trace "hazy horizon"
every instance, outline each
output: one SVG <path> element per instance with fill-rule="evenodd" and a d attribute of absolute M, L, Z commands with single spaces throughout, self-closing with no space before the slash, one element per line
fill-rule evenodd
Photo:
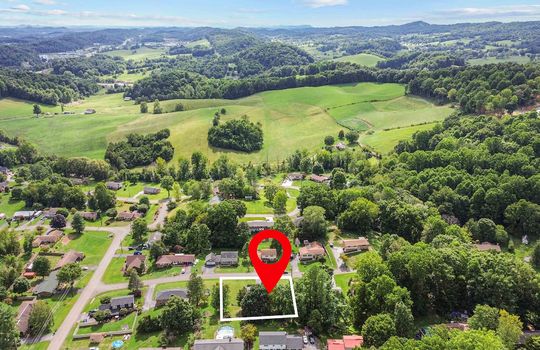
<path fill-rule="evenodd" d="M 89 2 L 80 0 L 0 0 L 0 20 L 4 27 L 16 26 L 89 27 L 194 27 L 204 26 L 223 28 L 248 27 L 261 27 L 265 28 L 289 26 L 333 27 L 398 25 L 418 21 L 423 21 L 433 24 L 477 23 L 494 21 L 505 22 L 540 20 L 540 6 L 537 1 L 523 0 L 518 4 L 508 0 L 496 0 L 454 1 L 450 3 L 442 3 L 437 0 L 412 1 L 406 2 L 395 0 L 373 3 L 366 3 L 359 0 L 277 0 L 270 2 L 239 0 L 224 1 L 201 0 L 194 4 L 181 4 L 172 0 L 158 0 L 151 2 L 136 1 L 128 2 L 123 0 L 111 2 L 99 0 Z"/>

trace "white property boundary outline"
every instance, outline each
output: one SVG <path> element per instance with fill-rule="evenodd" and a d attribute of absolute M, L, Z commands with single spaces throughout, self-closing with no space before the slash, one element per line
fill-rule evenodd
<path fill-rule="evenodd" d="M 292 277 L 290 276 L 283 276 L 279 279 L 281 280 L 285 279 L 289 280 L 290 284 L 294 310 L 294 314 L 288 315 L 278 315 L 260 316 L 246 317 L 224 318 L 223 313 L 223 280 L 261 280 L 257 277 L 249 276 L 244 277 L 242 276 L 223 276 L 219 278 L 220 300 L 220 322 L 242 321 L 259 320 L 279 319 L 292 318 L 298 318 L 298 312 L 295 294 Z"/>

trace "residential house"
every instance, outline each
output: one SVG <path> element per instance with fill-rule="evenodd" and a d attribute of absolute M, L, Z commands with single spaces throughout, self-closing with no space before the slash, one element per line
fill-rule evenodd
<path fill-rule="evenodd" d="M 327 339 L 327 350 L 352 350 L 363 345 L 363 337 L 356 335 L 343 336 L 343 339 Z"/>
<path fill-rule="evenodd" d="M 318 260 L 325 257 L 326 252 L 323 246 L 318 242 L 305 242 L 304 246 L 299 248 L 299 257 L 300 261 L 305 262 Z"/>
<path fill-rule="evenodd" d="M 259 332 L 259 350 L 301 350 L 304 346 L 302 337 L 298 335 L 289 335 L 284 331 L 268 331 L 264 332 Z"/>
<path fill-rule="evenodd" d="M 1 192 L 5 192 L 9 191 L 9 183 L 7 182 L 0 182 L 0 194 Z"/>
<path fill-rule="evenodd" d="M 6 214 L 4 213 L 0 213 L 0 220 L 2 220 L 6 218 Z"/>
<path fill-rule="evenodd" d="M 317 183 L 327 183 L 330 181 L 330 177 L 322 175 L 319 175 L 313 174 L 310 176 L 310 180 Z"/>
<path fill-rule="evenodd" d="M 299 181 L 304 179 L 305 175 L 303 173 L 297 172 L 293 172 L 295 173 L 289 173 L 286 178 L 292 181 Z"/>
<path fill-rule="evenodd" d="M 195 350 L 244 350 L 244 342 L 242 339 L 232 338 L 227 338 L 225 339 L 213 339 L 195 340 L 192 349 Z"/>
<path fill-rule="evenodd" d="M 116 220 L 123 221 L 132 221 L 142 216 L 141 215 L 139 212 L 135 211 L 131 212 L 125 211 L 118 213 L 116 217 Z"/>
<path fill-rule="evenodd" d="M 238 251 L 222 251 L 219 255 L 211 253 L 206 256 L 205 263 L 206 266 L 210 267 L 218 265 L 223 266 L 234 266 L 238 265 Z"/>
<path fill-rule="evenodd" d="M 158 293 L 156 297 L 156 307 L 159 307 L 165 305 L 169 299 L 173 296 L 175 296 L 182 299 L 186 299 L 188 298 L 187 289 L 173 289 L 169 290 L 166 290 Z"/>
<path fill-rule="evenodd" d="M 144 187 L 143 192 L 146 195 L 155 195 L 160 193 L 161 191 L 161 189 L 160 188 L 150 187 Z"/>
<path fill-rule="evenodd" d="M 74 250 L 70 250 L 62 256 L 62 257 L 58 262 L 55 267 L 54 270 L 60 269 L 64 266 L 68 264 L 82 261 L 84 259 L 85 255 L 84 253 L 75 251 Z"/>
<path fill-rule="evenodd" d="M 5 174 L 3 175 L 7 175 L 9 172 L 10 171 L 9 168 L 8 168 L 4 166 L 0 166 L 0 173 Z"/>
<path fill-rule="evenodd" d="M 177 255 L 163 255 L 158 258 L 155 264 L 157 268 L 163 268 L 172 266 L 181 265 L 188 266 L 193 264 L 195 260 L 195 255 L 189 254 L 179 254 Z"/>
<path fill-rule="evenodd" d="M 40 215 L 41 215 L 41 211 L 19 211 L 15 212 L 12 218 L 14 220 L 21 221 L 26 220 L 30 220 Z"/>
<path fill-rule="evenodd" d="M 475 244 L 475 247 L 480 251 L 490 251 L 501 252 L 501 249 L 499 245 L 497 244 L 493 244 L 488 242 L 484 242 L 480 244 Z"/>
<path fill-rule="evenodd" d="M 58 274 L 58 270 L 51 272 L 48 277 L 47 277 L 40 283 L 34 288 L 34 294 L 38 296 L 39 297 L 49 297 L 53 295 L 56 291 L 57 288 L 59 284 L 57 274 Z"/>
<path fill-rule="evenodd" d="M 125 260 L 125 262 L 124 266 L 122 270 L 124 274 L 125 275 L 129 274 L 130 270 L 134 269 L 140 274 L 144 273 L 146 266 L 145 261 L 146 263 L 146 256 L 144 255 L 128 255 Z"/>
<path fill-rule="evenodd" d="M 258 251 L 259 258 L 264 262 L 275 262 L 277 259 L 277 250 L 273 248 L 268 248 L 266 249 L 262 249 Z"/>
<path fill-rule="evenodd" d="M 370 249 L 370 245 L 368 240 L 364 237 L 360 237 L 356 239 L 345 239 L 342 241 L 343 247 L 343 252 L 345 253 L 349 253 L 363 251 L 368 250 Z"/>
<path fill-rule="evenodd" d="M 97 212 L 80 212 L 80 214 L 82 217 L 84 219 L 88 221 L 95 221 L 98 219 L 98 215 Z"/>
<path fill-rule="evenodd" d="M 122 188 L 123 186 L 124 185 L 120 182 L 108 181 L 110 182 L 106 182 L 106 186 L 109 190 L 113 190 L 116 191 Z"/>
<path fill-rule="evenodd" d="M 43 213 L 44 218 L 48 219 L 52 219 L 57 213 L 60 208 L 50 208 L 46 210 Z"/>
<path fill-rule="evenodd" d="M 31 312 L 37 300 L 33 299 L 34 300 L 29 300 L 23 301 L 19 307 L 17 316 L 16 321 L 19 332 L 21 336 L 25 336 L 28 332 L 29 320 Z"/>
<path fill-rule="evenodd" d="M 53 245 L 61 239 L 63 235 L 63 232 L 59 230 L 52 230 L 47 234 L 38 236 L 33 240 L 32 245 L 35 248 L 44 245 Z"/>
<path fill-rule="evenodd" d="M 129 296 L 116 297 L 110 299 L 110 303 L 106 304 L 102 304 L 98 307 L 100 311 L 106 310 L 110 310 L 112 315 L 118 315 L 121 309 L 131 310 L 135 309 L 135 301 L 133 295 L 127 295 Z"/>
<path fill-rule="evenodd" d="M 94 109 L 86 109 L 84 112 L 84 114 L 88 115 L 89 114 L 95 114 L 96 112 L 96 110 Z"/>
<path fill-rule="evenodd" d="M 74 177 L 69 179 L 70 183 L 75 186 L 79 186 L 83 185 L 88 184 L 88 180 L 85 178 L 78 178 Z"/>
<path fill-rule="evenodd" d="M 261 220 L 256 220 L 252 221 L 248 221 L 246 222 L 248 226 L 251 233 L 256 233 L 273 227 L 273 222 L 269 221 Z"/>

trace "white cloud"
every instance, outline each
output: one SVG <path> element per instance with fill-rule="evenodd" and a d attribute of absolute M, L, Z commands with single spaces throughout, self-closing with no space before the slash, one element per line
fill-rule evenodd
<path fill-rule="evenodd" d="M 18 5 L 11 7 L 11 11 L 12 10 L 16 12 L 28 12 L 30 9 L 30 7 L 26 5 L 22 4 L 21 4 L 19 5 Z"/>
<path fill-rule="evenodd" d="M 504 17 L 535 16 L 540 15 L 540 5 L 512 5 L 508 6 L 486 7 L 481 8 L 479 7 L 472 7 L 458 8 L 439 11 L 438 14 L 464 18 L 473 17 L 484 17 L 489 16 Z"/>
<path fill-rule="evenodd" d="M 303 3 L 308 6 L 314 8 L 326 7 L 331 6 L 346 5 L 348 2 L 348 0 L 303 0 Z"/>
<path fill-rule="evenodd" d="M 52 9 L 54 10 L 49 10 L 45 12 L 49 15 L 63 15 L 67 13 L 66 11 L 58 9 Z"/>
<path fill-rule="evenodd" d="M 43 5 L 54 5 L 58 3 L 54 0 L 34 0 L 34 4 L 35 3 Z"/>

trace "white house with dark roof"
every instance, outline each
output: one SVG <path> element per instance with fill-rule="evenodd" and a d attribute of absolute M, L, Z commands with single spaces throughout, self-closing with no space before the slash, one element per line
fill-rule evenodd
<path fill-rule="evenodd" d="M 304 345 L 302 337 L 298 335 L 289 335 L 284 331 L 268 331 L 264 332 L 259 332 L 259 350 L 302 350 Z"/>
<path fill-rule="evenodd" d="M 209 267 L 216 266 L 216 265 L 223 266 L 234 266 L 238 265 L 238 251 L 223 251 L 219 254 L 211 253 L 206 256 L 205 261 L 205 265 Z"/>
<path fill-rule="evenodd" d="M 116 297 L 110 299 L 110 303 L 106 304 L 102 304 L 99 306 L 99 310 L 110 310 L 112 315 L 117 315 L 121 309 L 125 309 L 130 310 L 135 308 L 135 301 L 133 295 L 126 295 L 128 296 Z"/>
<path fill-rule="evenodd" d="M 270 221 L 260 220 L 254 220 L 252 221 L 247 221 L 246 224 L 248 225 L 250 232 L 254 233 L 269 229 L 273 227 L 274 223 Z"/>

